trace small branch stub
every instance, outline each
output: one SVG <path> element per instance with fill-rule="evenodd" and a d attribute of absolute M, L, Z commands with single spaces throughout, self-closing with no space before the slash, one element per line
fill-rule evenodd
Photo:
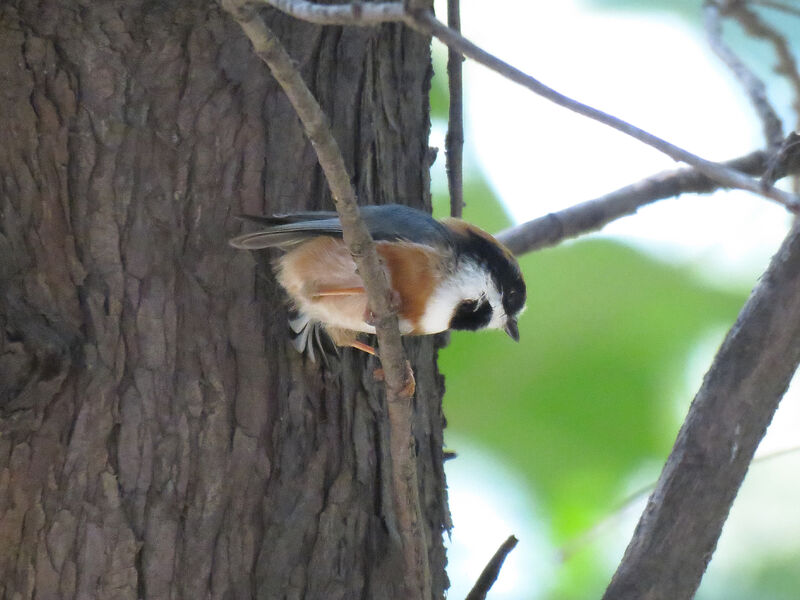
<path fill-rule="evenodd" d="M 514 535 L 510 535 L 498 549 L 480 575 L 474 586 L 467 596 L 465 600 L 485 600 L 487 594 L 496 581 L 505 560 L 512 550 L 516 547 L 518 540 Z"/>

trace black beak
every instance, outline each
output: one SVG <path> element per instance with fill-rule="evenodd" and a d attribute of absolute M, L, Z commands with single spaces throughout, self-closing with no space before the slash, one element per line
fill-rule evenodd
<path fill-rule="evenodd" d="M 515 342 L 519 342 L 519 332 L 517 322 L 515 318 L 508 317 L 504 330 Z"/>

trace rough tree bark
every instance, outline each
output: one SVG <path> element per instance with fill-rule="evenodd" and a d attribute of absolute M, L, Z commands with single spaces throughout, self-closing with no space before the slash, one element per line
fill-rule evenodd
<path fill-rule="evenodd" d="M 388 443 L 381 384 L 372 379 L 373 360 L 349 350 L 328 365 L 303 362 L 287 342 L 286 310 L 269 268 L 269 259 L 235 252 L 225 241 L 240 229 L 232 214 L 331 207 L 327 186 L 291 107 L 237 26 L 216 4 L 198 0 L 163 1 L 13 0 L 0 5 L 0 473 L 0 598 L 400 598 L 403 584 L 387 457 Z M 327 112 L 363 203 L 403 202 L 428 209 L 429 40 L 397 25 L 360 29 L 320 28 L 268 11 L 268 18 Z M 415 423 L 421 500 L 426 517 L 435 598 L 447 585 L 441 535 L 448 522 L 442 467 L 442 380 L 435 367 L 435 339 L 421 339 L 406 344 L 416 375 Z"/>

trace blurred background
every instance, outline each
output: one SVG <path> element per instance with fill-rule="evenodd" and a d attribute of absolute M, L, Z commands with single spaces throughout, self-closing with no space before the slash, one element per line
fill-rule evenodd
<path fill-rule="evenodd" d="M 450 598 L 463 598 L 494 551 L 512 532 L 520 539 L 488 598 L 502 600 L 599 598 L 615 570 L 690 403 L 721 340 L 788 229 L 789 215 L 770 201 L 737 191 L 663 200 L 592 235 L 520 258 L 529 288 L 528 309 L 520 321 L 521 341 L 517 346 L 501 332 L 453 334 L 439 361 L 446 378 L 446 445 L 458 455 L 446 465 L 454 528 L 449 543 Z M 613 114 L 704 157 L 721 161 L 764 147 L 761 126 L 737 82 L 709 48 L 703 26 L 702 4 L 696 1 L 574 0 L 547 2 L 533 0 L 461 1 L 462 29 L 468 38 L 561 92 Z M 555 106 L 468 60 L 465 64 L 465 218 L 492 232 L 607 193 L 675 165 L 670 159 L 626 136 Z M 800 383 L 789 390 L 748 474 L 697 597 L 701 600 L 800 599 Z M 764 81 L 788 133 L 797 127 L 792 87 L 773 70 L 777 63 L 771 46 L 747 36 L 735 22 L 725 21 L 724 39 Z M 433 171 L 435 214 L 449 214 L 444 159 L 447 106 L 446 49 L 434 42 L 433 145 L 441 149 Z M 792 42 L 796 56 L 800 38 L 800 2 L 783 0 L 796 14 L 753 3 L 760 16 Z M 437 1 L 437 12 L 444 20 L 447 5 Z"/>

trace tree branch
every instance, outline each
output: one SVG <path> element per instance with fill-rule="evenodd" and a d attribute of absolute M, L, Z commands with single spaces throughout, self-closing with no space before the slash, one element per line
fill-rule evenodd
<path fill-rule="evenodd" d="M 800 132 L 792 132 L 787 137 L 775 153 L 768 159 L 767 168 L 762 178 L 771 184 L 787 174 L 797 174 L 800 170 Z"/>
<path fill-rule="evenodd" d="M 750 0 L 752 3 L 784 12 L 796 16 L 800 16 L 800 7 L 794 6 L 787 2 L 783 2 L 779 0 Z"/>
<path fill-rule="evenodd" d="M 668 461 L 619 568 L 603 597 L 610 599 L 640 598 L 677 600 L 692 597 L 715 546 L 724 521 L 755 450 L 800 360 L 800 224 L 796 224 L 731 329 L 694 401 Z M 797 211 L 799 202 L 793 195 L 763 185 L 730 167 L 707 161 L 608 114 L 568 98 L 487 53 L 438 21 L 427 11 L 408 12 L 398 3 L 401 14 L 390 3 L 322 6 L 302 1 L 266 0 L 274 5 L 300 7 L 328 23 L 376 24 L 382 20 L 401 21 L 420 32 L 437 37 L 454 50 L 481 63 L 558 104 L 606 124 L 696 168 L 650 179 L 616 192 L 616 200 L 600 199 L 562 211 L 555 221 L 561 230 L 560 239 L 604 225 L 614 215 L 628 214 L 646 202 L 643 197 L 669 196 L 701 186 L 742 188 L 771 198 Z M 298 94 L 295 84 L 303 81 L 261 20 L 232 0 L 223 0 L 235 6 L 235 16 L 290 97 L 319 155 L 344 225 L 346 219 L 356 231 L 359 224 L 353 191 L 342 162 L 333 169 L 325 154 L 327 124 L 312 113 L 304 116 L 304 94 Z M 430 597 L 429 580 L 415 475 L 403 467 L 414 467 L 409 419 L 402 420 L 410 434 L 398 447 L 392 407 L 402 404 L 389 400 L 392 439 L 393 481 L 410 588 L 422 597 Z M 354 234 L 345 238 L 361 270 L 381 272 L 373 248 Z M 385 275 L 366 286 L 379 315 L 389 315 Z M 404 380 L 401 375 L 387 371 L 387 397 L 396 397 Z M 396 331 L 385 334 L 383 316 L 379 333 L 382 354 Z M 765 156 L 758 153 L 739 159 L 758 162 L 757 172 L 763 169 Z M 287 63 L 273 67 L 274 52 L 282 52 Z M 411 488 L 417 505 L 403 505 Z M 679 186 L 677 191 L 664 192 L 667 185 Z M 372 6 L 380 6 L 380 20 Z"/>
<path fill-rule="evenodd" d="M 487 594 L 497 579 L 503 564 L 505 560 L 512 550 L 517 546 L 518 540 L 514 535 L 510 535 L 498 549 L 480 575 L 474 586 L 467 596 L 465 600 L 485 600 Z"/>
<path fill-rule="evenodd" d="M 607 224 L 622 217 L 633 214 L 641 207 L 659 200 L 677 196 L 684 193 L 705 193 L 714 191 L 721 187 L 718 183 L 694 169 L 685 168 L 657 174 L 595 199 L 584 202 L 507 229 L 495 236 L 516 255 L 556 245 L 567 239 L 602 229 Z M 753 175 L 764 172 L 769 157 L 765 151 L 758 151 L 724 163 L 729 168 Z M 784 166 L 776 165 L 776 170 L 782 178 L 786 173 Z M 800 171 L 800 165 L 792 165 L 796 171 Z"/>
<path fill-rule="evenodd" d="M 462 77 L 463 55 L 452 49 L 448 49 L 448 60 L 447 65 L 449 96 L 449 107 L 448 128 L 445 144 L 446 168 L 452 217 L 461 218 L 463 211 L 463 147 L 464 143 L 463 122 L 463 84 Z M 448 0 L 448 8 L 447 12 L 448 26 L 455 31 L 460 31 L 460 0 Z"/>
<path fill-rule="evenodd" d="M 390 3 L 380 3 L 386 21 L 401 21 L 418 32 L 435 37 L 451 49 L 493 70 L 501 75 L 560 106 L 609 126 L 650 146 L 678 161 L 684 162 L 727 187 L 746 190 L 773 200 L 795 212 L 800 211 L 800 198 L 777 188 L 765 186 L 750 177 L 698 156 L 637 127 L 621 119 L 568 97 L 545 85 L 536 79 L 492 55 L 437 20 L 430 11 L 407 11 L 402 3 L 397 2 L 394 9 Z M 260 0 L 294 16 L 311 22 L 325 24 L 375 25 L 378 21 L 379 11 L 370 11 L 370 18 L 363 17 L 363 9 L 372 5 L 353 4 L 329 5 L 318 5 L 306 0 Z"/>
<path fill-rule="evenodd" d="M 704 6 L 705 24 L 707 34 L 711 48 L 728 67 L 741 84 L 760 119 L 768 147 L 775 149 L 783 140 L 783 126 L 781 120 L 768 100 L 764 83 L 741 60 L 722 39 L 721 12 L 720 6 L 714 0 L 706 2 Z"/>
<path fill-rule="evenodd" d="M 636 503 L 650 495 L 658 483 L 654 481 L 630 493 L 604 516 L 580 533 L 560 546 L 557 553 L 560 562 L 567 562 L 578 552 L 585 548 L 599 537 L 601 530 L 611 522 L 620 518 L 622 513 Z M 753 458 L 750 465 L 766 462 L 800 452 L 800 446 L 793 446 L 768 453 Z"/>
<path fill-rule="evenodd" d="M 694 400 L 657 485 L 639 522 L 624 557 L 603 598 L 607 600 L 679 600 L 692 598 L 714 550 L 724 522 L 756 449 L 800 361 L 800 223 L 796 223 L 748 300 L 717 354 Z"/>
<path fill-rule="evenodd" d="M 353 257 L 368 295 L 370 306 L 375 315 L 375 323 L 385 381 L 390 427 L 393 488 L 409 592 L 414 598 L 428 599 L 431 593 L 431 581 L 424 524 L 420 507 L 414 441 L 411 425 L 411 398 L 406 394 L 407 383 L 406 361 L 400 337 L 397 317 L 391 307 L 390 288 L 371 236 L 359 214 L 354 190 L 342 156 L 327 119 L 280 42 L 253 8 L 243 5 L 240 0 L 223 0 L 223 6 L 239 24 L 252 43 L 256 54 L 265 62 L 291 102 L 315 150 L 331 191 L 342 226 L 344 240 Z"/>
<path fill-rule="evenodd" d="M 490 54 L 460 35 L 445 26 L 428 13 L 412 15 L 407 22 L 415 29 L 434 36 L 451 48 L 499 73 L 508 79 L 563 107 L 602 123 L 630 136 L 658 150 L 674 159 L 692 166 L 700 172 L 730 188 L 743 189 L 776 201 L 793 211 L 800 211 L 800 200 L 793 195 L 776 188 L 766 188 L 757 181 L 722 165 L 702 158 L 614 116 L 570 98 L 552 89 L 530 76 Z"/>
<path fill-rule="evenodd" d="M 432 8 L 432 0 L 402 0 L 407 13 L 417 12 L 431 10 Z"/>
<path fill-rule="evenodd" d="M 793 92 L 793 107 L 798 124 L 800 121 L 800 72 L 793 54 L 785 37 L 764 22 L 757 13 L 749 9 L 743 2 L 729 2 L 728 9 L 750 35 L 764 40 L 771 44 L 778 60 L 778 64 L 774 69 L 775 73 L 786 77 Z M 800 8 L 797 8 L 798 14 L 800 14 Z"/>

